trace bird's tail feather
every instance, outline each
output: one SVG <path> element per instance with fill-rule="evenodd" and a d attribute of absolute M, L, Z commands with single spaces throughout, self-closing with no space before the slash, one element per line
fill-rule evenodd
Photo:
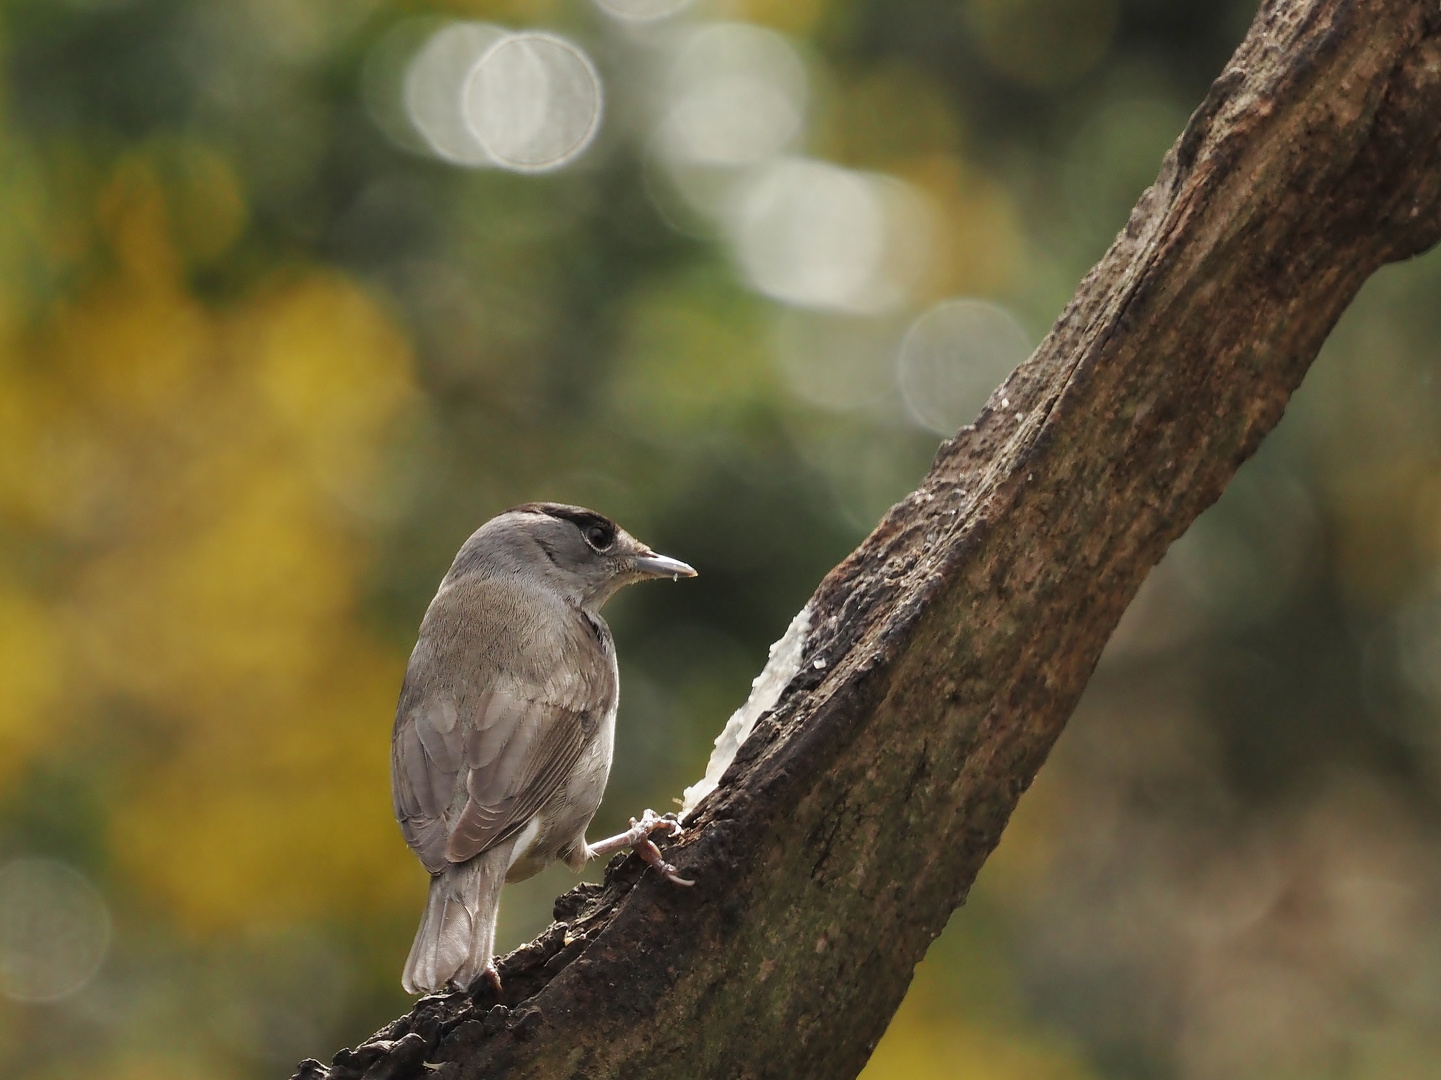
<path fill-rule="evenodd" d="M 450 866 L 431 879 L 426 908 L 404 968 L 402 983 L 408 993 L 426 993 L 444 990 L 448 984 L 467 990 L 491 963 L 500 893 L 509 863 L 509 845 L 502 845 L 461 864 Z"/>

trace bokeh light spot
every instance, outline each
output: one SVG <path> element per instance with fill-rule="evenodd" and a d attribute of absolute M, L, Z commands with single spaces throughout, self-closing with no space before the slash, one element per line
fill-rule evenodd
<path fill-rule="evenodd" d="M 801 129 L 805 115 L 807 84 L 805 69 L 792 46 L 779 33 L 740 23 L 714 23 L 695 32 L 679 52 L 672 67 L 669 92 L 672 103 L 661 133 L 665 152 L 675 160 L 720 165 L 742 165 L 759 161 L 787 148 Z"/>
<path fill-rule="evenodd" d="M 738 192 L 729 223 L 735 253 L 752 286 L 768 296 L 800 307 L 876 314 L 899 306 L 925 267 L 928 254 L 926 206 L 910 187 L 889 177 L 855 171 L 809 159 L 784 157 L 760 168 Z"/>
<path fill-rule="evenodd" d="M 947 437 L 975 417 L 991 393 L 1032 350 L 1030 337 L 1011 314 L 994 303 L 971 299 L 952 299 L 936 304 L 913 323 L 902 344 L 896 373 L 905 404 L 918 423 Z"/>
<path fill-rule="evenodd" d="M 618 19 L 635 22 L 649 22 L 665 18 L 677 13 L 689 5 L 693 0 L 595 0 L 598 7 L 608 14 Z"/>
<path fill-rule="evenodd" d="M 505 31 L 493 25 L 475 22 L 450 23 L 436 31 L 416 53 L 407 68 L 403 82 L 403 97 L 407 115 L 432 152 L 443 159 L 459 165 L 480 166 L 491 164 L 491 157 L 464 115 L 463 100 L 467 81 L 481 58 L 505 36 Z"/>
<path fill-rule="evenodd" d="M 104 900 L 84 876 L 63 862 L 44 858 L 20 858 L 0 869 L 0 993 L 16 1001 L 41 1003 L 59 1001 L 79 991 L 95 976 L 109 947 L 111 928 L 110 914 Z"/>
<path fill-rule="evenodd" d="M 566 165 L 586 150 L 598 130 L 602 106 L 602 90 L 599 76 L 587 55 L 571 42 L 552 35 L 535 32 L 505 36 L 483 55 L 467 79 L 462 107 L 467 125 L 497 165 L 519 171 L 546 171 Z"/>

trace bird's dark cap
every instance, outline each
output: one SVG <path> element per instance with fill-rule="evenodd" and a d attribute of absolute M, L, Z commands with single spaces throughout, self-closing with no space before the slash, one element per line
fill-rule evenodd
<path fill-rule="evenodd" d="M 618 526 L 614 522 L 602 515 L 587 508 L 565 504 L 542 502 L 530 502 L 513 507 L 509 512 L 544 514 L 551 517 L 575 523 L 583 531 L 590 527 L 600 528 L 608 537 L 614 537 L 618 530 Z"/>

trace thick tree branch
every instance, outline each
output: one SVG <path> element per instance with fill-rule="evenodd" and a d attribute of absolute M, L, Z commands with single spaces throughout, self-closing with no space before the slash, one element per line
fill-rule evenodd
<path fill-rule="evenodd" d="M 1379 265 L 1419 253 L 1441 237 L 1441 8 L 1414 0 L 1279 0 L 1266 5 L 1116 240 L 1034 355 L 993 396 L 977 422 L 943 445 L 925 480 L 816 591 L 800 669 L 668 855 L 698 886 L 682 891 L 644 874 L 635 858 L 616 864 L 603 886 L 581 887 L 557 903 L 557 925 L 501 963 L 506 999 L 427 998 L 370 1043 L 302 1076 L 420 1077 L 428 1060 L 446 1077 L 845 1077 L 857 1074 L 902 999 L 915 965 L 966 892 L 1074 707 L 1111 631 L 1151 565 L 1220 491 L 1273 425 L 1346 304 Z"/>

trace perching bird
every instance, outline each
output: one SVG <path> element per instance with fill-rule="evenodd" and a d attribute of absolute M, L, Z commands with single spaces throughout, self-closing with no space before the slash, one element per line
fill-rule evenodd
<path fill-rule="evenodd" d="M 579 507 L 535 502 L 517 507 L 488 521 L 464 543 L 426 613 L 405 675 L 392 737 L 392 787 L 395 813 L 407 841 L 432 876 L 426 908 L 404 969 L 402 984 L 409 993 L 469 988 L 482 974 L 500 985 L 491 959 L 502 882 L 524 880 L 559 858 L 578 871 L 588 859 L 632 846 L 672 880 L 685 885 L 648 838 L 653 830 L 680 831 L 676 823 L 647 812 L 628 832 L 590 846 L 584 834 L 600 803 L 610 770 L 619 675 L 612 636 L 598 609 L 623 586 L 649 578 L 696 576 L 689 565 L 654 552 L 601 515 Z"/>

